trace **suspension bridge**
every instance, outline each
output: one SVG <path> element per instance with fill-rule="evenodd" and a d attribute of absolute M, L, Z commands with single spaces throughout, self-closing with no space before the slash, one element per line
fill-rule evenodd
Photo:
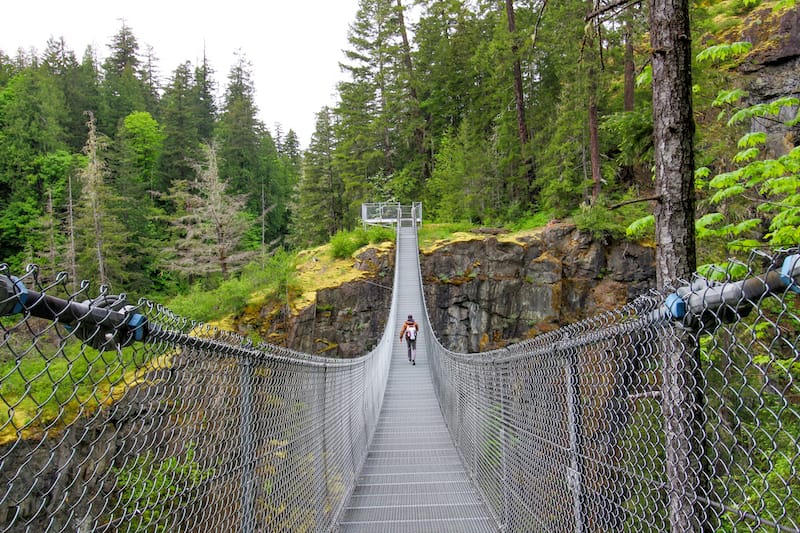
<path fill-rule="evenodd" d="M 0 269 L 0 531 L 458 532 L 723 531 L 800 531 L 800 390 L 799 249 L 752 255 L 737 278 L 720 271 L 715 281 L 697 276 L 668 295 L 654 292 L 616 310 L 494 352 L 456 354 L 440 345 L 427 317 L 419 263 L 417 237 L 418 211 L 397 208 L 394 290 L 382 337 L 371 352 L 353 360 L 330 359 L 263 344 L 180 317 L 150 300 L 133 303 L 104 291 L 90 297 L 88 283 L 73 291 L 63 275 L 45 284 L 34 266 L 19 274 Z M 397 335 L 408 313 L 421 324 L 415 365 Z"/>

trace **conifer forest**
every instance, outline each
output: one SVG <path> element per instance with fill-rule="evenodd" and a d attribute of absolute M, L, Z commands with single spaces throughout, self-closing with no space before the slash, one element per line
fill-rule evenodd
<path fill-rule="evenodd" d="M 661 232 L 682 228 L 697 242 L 672 253 L 687 262 L 663 273 L 664 279 L 764 247 L 774 248 L 800 243 L 800 40 L 796 35 L 800 9 L 795 0 L 685 0 L 686 13 L 670 14 L 661 0 L 362 0 L 350 27 L 335 105 L 318 110 L 312 138 L 300 140 L 289 124 L 269 129 L 259 117 L 252 68 L 243 49 L 228 73 L 207 62 L 159 65 L 156 51 L 141 47 L 134 28 L 122 23 L 105 47 L 74 51 L 63 38 L 53 37 L 38 49 L 0 50 L 0 260 L 19 272 L 29 263 L 40 264 L 44 275 L 65 269 L 72 280 L 93 279 L 141 296 L 174 295 L 198 283 L 213 286 L 272 256 L 327 242 L 335 235 L 357 229 L 362 202 L 423 202 L 426 221 L 517 227 L 568 218 L 595 232 L 661 242 Z M 790 68 L 768 92 L 766 68 Z M 677 20 L 681 25 L 674 43 L 661 30 Z M 680 48 L 676 71 L 665 68 L 663 59 Z M 678 161 L 659 161 L 663 153 L 682 154 Z M 274 73 L 284 83 L 292 84 L 292 72 Z M 676 115 L 684 126 L 677 128 L 664 113 Z M 676 85 L 662 84 L 673 73 Z"/>

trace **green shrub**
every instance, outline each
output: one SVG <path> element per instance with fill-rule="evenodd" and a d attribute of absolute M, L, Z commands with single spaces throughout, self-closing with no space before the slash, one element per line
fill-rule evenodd
<path fill-rule="evenodd" d="M 239 276 L 224 281 L 212 291 L 202 283 L 196 283 L 187 294 L 177 296 L 170 301 L 167 307 L 177 314 L 195 320 L 206 322 L 240 311 L 256 291 L 268 294 L 283 294 L 294 286 L 294 274 L 296 267 L 296 256 L 283 250 L 278 250 L 263 261 L 259 260 L 247 265 Z"/>
<path fill-rule="evenodd" d="M 511 231 L 520 231 L 542 227 L 546 225 L 551 219 L 555 218 L 552 211 L 541 211 L 526 216 L 511 222 L 508 226 Z"/>
<path fill-rule="evenodd" d="M 382 226 L 370 226 L 367 230 L 368 243 L 373 244 L 377 244 L 388 241 L 394 241 L 395 237 L 395 231 L 394 229 Z"/>
<path fill-rule="evenodd" d="M 618 237 L 625 234 L 625 227 L 618 222 L 608 208 L 599 204 L 591 206 L 582 205 L 577 213 L 573 214 L 573 219 L 578 229 L 591 232 L 595 238 L 603 238 L 609 235 Z"/>
<path fill-rule="evenodd" d="M 354 252 L 370 242 L 369 236 L 367 231 L 363 229 L 358 229 L 351 231 L 339 231 L 330 240 L 332 257 L 336 259 L 345 259 L 351 257 Z"/>

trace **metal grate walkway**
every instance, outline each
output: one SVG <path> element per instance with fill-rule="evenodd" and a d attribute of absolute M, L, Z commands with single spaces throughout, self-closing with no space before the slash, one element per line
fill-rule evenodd
<path fill-rule="evenodd" d="M 397 340 L 394 347 L 387 386 L 380 417 L 365 463 L 351 498 L 343 511 L 339 531 L 345 533 L 447 533 L 496 532 L 498 528 L 469 478 L 447 428 L 434 391 L 425 340 L 421 335 L 417 342 L 416 366 L 408 362 L 406 345 Z M 395 330 L 397 337 L 407 315 L 412 314 L 419 323 L 425 316 L 419 290 L 419 262 L 417 250 L 416 227 L 402 227 L 400 233 L 398 268 L 399 272 L 398 318 Z"/>

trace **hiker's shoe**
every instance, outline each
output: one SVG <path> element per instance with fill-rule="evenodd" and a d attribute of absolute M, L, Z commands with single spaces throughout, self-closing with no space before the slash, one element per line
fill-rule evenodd
<path fill-rule="evenodd" d="M 415 364 L 415 361 L 412 361 L 412 365 L 415 366 L 416 362 Z"/>

